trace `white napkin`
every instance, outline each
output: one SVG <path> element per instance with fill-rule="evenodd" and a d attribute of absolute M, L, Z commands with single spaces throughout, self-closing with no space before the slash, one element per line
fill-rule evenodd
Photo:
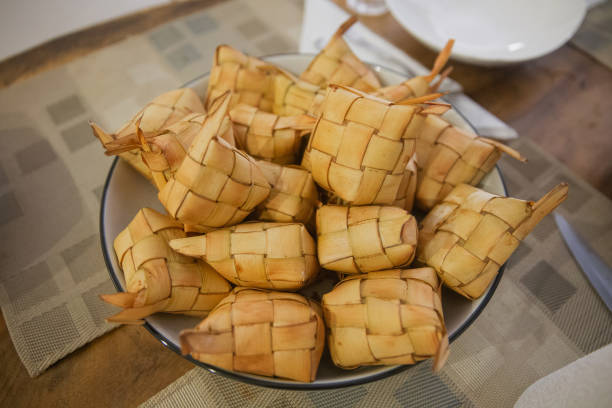
<path fill-rule="evenodd" d="M 373 62 L 400 72 L 405 73 L 408 77 L 427 74 L 431 70 L 425 67 L 402 51 L 358 22 L 345 35 L 346 41 L 356 54 L 364 61 Z M 305 4 L 299 52 L 312 53 L 317 53 L 323 48 L 337 28 L 349 15 L 335 4 L 327 0 L 306 0 Z M 518 137 L 518 133 L 463 93 L 461 85 L 455 81 L 447 78 L 441 85 L 440 90 L 451 93 L 444 97 L 458 109 L 474 127 L 480 135 L 503 140 L 512 139 Z"/>
<path fill-rule="evenodd" d="M 594 352 L 577 360 L 537 381 L 526 389 L 515 404 L 514 408 L 526 408 L 533 407 L 544 408 L 579 407 L 602 408 L 612 406 L 612 391 L 610 377 L 612 370 L 612 343 Z"/>

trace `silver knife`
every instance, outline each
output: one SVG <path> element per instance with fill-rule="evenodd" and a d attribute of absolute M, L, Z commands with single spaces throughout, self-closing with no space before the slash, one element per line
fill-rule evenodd
<path fill-rule="evenodd" d="M 612 311 L 612 270 L 601 258 L 576 232 L 563 216 L 555 211 L 554 217 L 563 238 L 570 251 L 590 282 L 610 311 Z"/>

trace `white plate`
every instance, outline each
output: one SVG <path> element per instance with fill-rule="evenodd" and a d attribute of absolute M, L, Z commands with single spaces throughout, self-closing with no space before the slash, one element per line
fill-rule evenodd
<path fill-rule="evenodd" d="M 103 254 L 111 276 L 118 290 L 124 290 L 125 283 L 113 249 L 113 240 L 128 224 L 141 207 L 151 207 L 165 213 L 156 196 L 156 191 L 152 185 L 123 161 L 116 160 L 109 173 L 104 189 L 101 208 L 100 229 Z M 334 366 L 326 350 L 323 356 L 317 375 L 316 381 L 312 383 L 300 383 L 288 380 L 224 371 L 186 357 L 193 362 L 214 372 L 218 372 L 240 380 L 260 385 L 281 388 L 334 388 L 367 382 L 382 378 L 411 366 L 385 366 L 365 367 L 353 370 L 343 370 Z M 484 296 L 475 301 L 471 302 L 449 290 L 443 292 L 443 305 L 446 324 L 451 341 L 467 328 L 481 312 L 493 293 L 502 274 L 503 268 Z M 159 313 L 146 319 L 146 327 L 166 346 L 179 353 L 179 332 L 183 329 L 194 327 L 200 319 L 184 316 Z M 312 55 L 294 54 L 284 54 L 262 58 L 296 73 L 302 72 L 312 59 Z M 488 191 L 505 196 L 505 188 L 500 174 L 497 168 L 483 179 L 482 187 Z M 387 69 L 374 66 L 383 84 L 396 84 L 405 79 L 402 75 Z M 320 295 L 331 289 L 332 280 L 325 280 L 304 291 L 307 296 Z M 203 98 L 208 82 L 208 74 L 187 83 Z M 449 121 L 463 128 L 472 129 L 455 111 L 448 111 L 446 116 Z"/>
<path fill-rule="evenodd" d="M 440 51 L 450 37 L 456 39 L 452 54 L 453 59 L 479 65 L 502 65 L 521 62 L 542 56 L 557 49 L 573 36 L 585 16 L 586 8 L 584 0 L 466 0 L 462 1 L 448 0 L 387 0 L 388 8 L 395 18 L 416 38 L 434 51 Z"/>

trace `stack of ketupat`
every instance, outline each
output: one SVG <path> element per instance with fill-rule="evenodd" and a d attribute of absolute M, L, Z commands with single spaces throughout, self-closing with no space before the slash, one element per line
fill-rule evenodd
<path fill-rule="evenodd" d="M 560 184 L 536 203 L 498 196 L 475 188 L 504 152 L 521 161 L 521 154 L 499 143 L 455 127 L 442 116 L 451 106 L 434 100 L 442 95 L 434 91 L 451 70 L 443 70 L 452 48 L 452 39 L 437 59 L 430 74 L 383 88 L 374 71 L 355 56 L 341 36 L 357 20 L 353 17 L 341 26 L 300 77 L 224 45 L 217 48 L 204 102 L 190 89 L 174 90 L 157 97 L 113 135 L 92 124 L 92 128 L 109 154 L 118 154 L 155 183 L 167 216 L 144 207 L 115 241 L 115 252 L 124 274 L 127 291 L 101 297 L 124 310 L 108 320 L 137 324 L 156 311 L 206 316 L 200 324 L 181 333 L 181 351 L 203 362 L 223 369 L 309 382 L 315 380 L 326 337 L 333 362 L 344 370 L 366 365 L 412 364 L 432 357 L 437 372 L 449 355 L 441 298 L 442 283 L 471 301 L 483 296 L 499 269 L 535 225 L 567 197 L 567 184 Z M 295 293 L 316 281 L 320 268 L 336 271 L 342 280 L 322 298 L 322 305 Z M 429 212 L 419 223 L 411 212 L 414 206 Z"/>

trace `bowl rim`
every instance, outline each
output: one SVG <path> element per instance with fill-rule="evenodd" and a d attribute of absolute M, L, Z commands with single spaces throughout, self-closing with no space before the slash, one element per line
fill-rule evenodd
<path fill-rule="evenodd" d="M 421 363 L 410 365 L 398 365 L 387 370 L 359 378 L 347 380 L 330 381 L 322 384 L 314 383 L 289 382 L 291 380 L 282 380 L 287 382 L 275 382 L 273 377 L 266 379 L 223 369 L 197 360 L 189 355 L 183 355 L 176 345 L 145 320 L 143 326 L 164 346 L 196 365 L 214 374 L 220 374 L 226 377 L 254 385 L 270 388 L 292 390 L 316 390 L 342 388 L 376 381 L 389 377 Z M 105 219 L 105 211 L 110 183 L 120 158 L 115 157 L 109 170 L 104 184 L 100 207 L 99 224 L 101 247 L 107 270 L 117 291 L 123 291 L 122 285 L 116 276 L 110 256 L 112 250 L 106 246 Z M 497 288 L 506 268 L 507 262 L 500 267 L 497 275 L 481 302 L 477 307 L 453 334 L 449 336 L 450 344 L 463 333 L 477 319 L 489 302 Z M 261 59 L 279 56 L 291 56 L 316 55 L 312 53 L 277 53 L 257 57 Z M 507 187 L 502 172 L 496 163 L 496 168 L 500 177 L 504 194 L 508 194 Z M 403 76 L 407 75 L 379 64 L 368 64 L 375 67 Z M 209 71 L 183 84 L 180 88 L 190 86 L 188 85 L 211 73 Z M 454 110 L 474 129 L 474 127 L 462 113 L 453 106 Z"/>

